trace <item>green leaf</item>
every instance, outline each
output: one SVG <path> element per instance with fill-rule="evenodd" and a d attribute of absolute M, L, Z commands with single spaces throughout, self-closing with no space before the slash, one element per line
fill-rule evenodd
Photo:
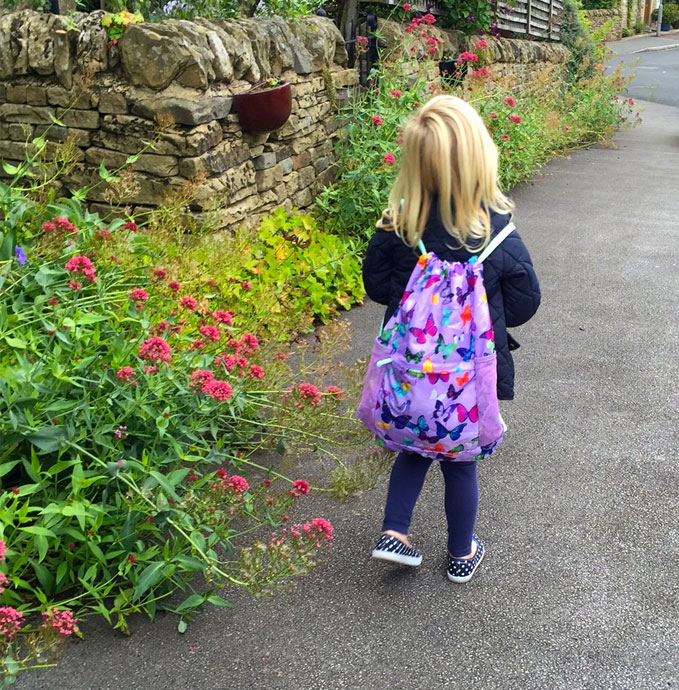
<path fill-rule="evenodd" d="M 182 613 L 185 611 L 194 609 L 201 605 L 206 599 L 201 595 L 195 593 L 192 594 L 178 606 L 175 610 L 176 613 Z"/>
<path fill-rule="evenodd" d="M 161 487 L 169 496 L 178 501 L 181 500 L 170 483 L 164 475 L 156 470 L 151 470 L 149 474 Z"/>
<path fill-rule="evenodd" d="M 219 607 L 232 607 L 233 605 L 229 602 L 217 595 L 211 595 L 207 597 L 207 602 Z"/>
<path fill-rule="evenodd" d="M 47 554 L 48 548 L 48 542 L 45 536 L 35 536 L 34 543 L 38 549 L 38 562 L 42 562 Z"/>
<path fill-rule="evenodd" d="M 21 460 L 14 460 L 16 461 L 4 462 L 0 465 L 0 478 L 6 474 L 14 468 Z"/>
<path fill-rule="evenodd" d="M 14 175 L 18 172 L 19 168 L 16 166 L 12 165 L 5 161 L 2 161 L 2 167 L 5 172 L 9 175 Z"/>
<path fill-rule="evenodd" d="M 47 537 L 55 538 L 56 534 L 52 531 L 44 527 L 34 525 L 31 526 L 19 528 L 20 530 L 30 534 Z"/>
<path fill-rule="evenodd" d="M 17 349 L 26 349 L 27 345 L 26 341 L 20 338 L 12 337 L 8 336 L 4 336 L 4 339 L 10 347 Z"/>
<path fill-rule="evenodd" d="M 33 560 L 29 561 L 34 569 L 36 576 L 42 587 L 48 595 L 52 593 L 54 589 L 54 580 L 48 569 L 43 565 Z"/>
<path fill-rule="evenodd" d="M 180 619 L 180 620 L 177 627 L 178 632 L 181 634 L 185 633 L 188 627 L 187 623 L 184 619 Z"/>
<path fill-rule="evenodd" d="M 53 426 L 49 427 L 43 427 L 31 434 L 27 436 L 29 441 L 40 450 L 46 453 L 54 452 L 60 449 L 66 440 L 66 429 L 62 426 Z"/>
<path fill-rule="evenodd" d="M 52 113 L 50 111 L 49 116 L 52 122 L 56 125 L 61 127 L 65 127 L 64 123 L 60 120 Z"/>
<path fill-rule="evenodd" d="M 140 575 L 135 588 L 133 597 L 133 601 L 138 601 L 147 591 L 160 582 L 163 577 L 163 568 L 165 567 L 165 563 L 161 561 L 156 561 L 149 564 Z"/>

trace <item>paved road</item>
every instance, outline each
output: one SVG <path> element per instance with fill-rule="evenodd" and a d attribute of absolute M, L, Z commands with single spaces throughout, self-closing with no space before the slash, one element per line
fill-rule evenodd
<path fill-rule="evenodd" d="M 647 35 L 608 44 L 616 56 L 608 62 L 613 68 L 622 62 L 625 66 L 623 70 L 626 75 L 635 74 L 635 78 L 629 88 L 629 95 L 634 98 L 679 107 L 679 31 L 664 33 L 659 37 Z"/>
<path fill-rule="evenodd" d="M 478 530 L 487 544 L 487 558 L 468 585 L 454 586 L 445 579 L 445 531 L 440 473 L 430 472 L 416 513 L 412 534 L 426 557 L 419 570 L 396 568 L 368 559 L 380 523 L 385 484 L 342 506 L 329 499 L 309 497 L 305 515 L 321 514 L 334 521 L 337 541 L 318 571 L 300 581 L 292 594 L 258 602 L 237 591 L 230 597 L 236 608 L 205 611 L 182 637 L 172 616 L 162 616 L 152 625 L 140 618 L 133 623 L 134 635 L 127 639 L 94 622 L 83 626 L 88 639 L 66 650 L 57 669 L 23 677 L 17 690 L 491 690 L 665 690 L 679 687 L 679 571 L 678 490 L 679 336 L 677 320 L 679 297 L 679 125 L 675 108 L 648 103 L 641 127 L 617 135 L 618 148 L 585 150 L 548 165 L 534 181 L 516 188 L 517 223 L 532 253 L 543 287 L 543 305 L 534 320 L 514 333 L 523 346 L 517 353 L 517 400 L 502 409 L 511 430 L 498 453 L 480 467 L 482 494 Z M 368 354 L 382 308 L 369 304 L 348 314 L 355 327 L 355 355 Z"/>

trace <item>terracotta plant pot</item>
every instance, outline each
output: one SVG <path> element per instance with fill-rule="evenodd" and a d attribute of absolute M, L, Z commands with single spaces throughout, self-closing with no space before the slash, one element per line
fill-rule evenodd
<path fill-rule="evenodd" d="M 243 132 L 254 134 L 273 131 L 281 127 L 288 119 L 291 112 L 292 102 L 291 85 L 286 82 L 277 86 L 264 88 L 260 85 L 255 85 L 251 91 L 234 95 L 234 104 Z"/>

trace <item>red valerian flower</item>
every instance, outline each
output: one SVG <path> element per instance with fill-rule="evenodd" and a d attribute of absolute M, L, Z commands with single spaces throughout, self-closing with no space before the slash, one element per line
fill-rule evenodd
<path fill-rule="evenodd" d="M 517 104 L 514 98 L 510 96 L 509 96 L 505 98 L 503 102 L 507 105 L 511 107 L 513 107 Z"/>
<path fill-rule="evenodd" d="M 92 284 L 96 279 L 96 270 L 92 262 L 87 256 L 79 255 L 71 258 L 65 265 L 65 269 L 69 272 L 75 274 L 83 274 Z"/>
<path fill-rule="evenodd" d="M 7 640 L 11 640 L 14 635 L 19 631 L 24 620 L 24 613 L 12 607 L 0 607 L 0 637 L 3 637 Z"/>
<path fill-rule="evenodd" d="M 131 564 L 135 564 L 137 562 L 136 558 L 133 554 L 129 554 L 127 559 Z"/>
<path fill-rule="evenodd" d="M 402 6 L 403 10 L 408 11 L 406 12 L 411 11 L 412 7 L 410 4 L 410 3 L 405 2 Z"/>
<path fill-rule="evenodd" d="M 320 392 L 317 387 L 312 384 L 308 383 L 300 383 L 297 388 L 300 394 L 303 399 L 309 400 L 310 404 L 314 405 L 318 404 L 321 400 L 322 396 Z"/>
<path fill-rule="evenodd" d="M 130 221 L 127 221 L 122 227 L 123 230 L 128 230 L 135 233 L 138 231 L 138 227 L 134 222 Z"/>
<path fill-rule="evenodd" d="M 79 281 L 71 280 L 68 284 L 69 289 L 75 290 L 76 291 L 80 290 L 82 286 L 80 282 Z"/>
<path fill-rule="evenodd" d="M 221 310 L 216 310 L 213 314 L 214 320 L 220 323 L 227 325 L 232 325 L 232 317 L 234 316 L 234 312 Z"/>
<path fill-rule="evenodd" d="M 436 20 L 434 16 L 430 13 L 426 13 L 422 18 L 422 22 L 431 26 L 431 25 L 435 24 Z"/>
<path fill-rule="evenodd" d="M 142 302 L 147 301 L 149 296 L 148 292 L 140 288 L 134 288 L 127 293 L 130 299 L 136 302 Z"/>
<path fill-rule="evenodd" d="M 171 281 L 168 283 L 168 287 L 175 292 L 179 291 L 180 287 L 180 284 L 176 281 Z"/>
<path fill-rule="evenodd" d="M 123 380 L 126 382 L 128 382 L 136 376 L 135 372 L 129 365 L 118 370 L 116 375 L 119 380 Z"/>
<path fill-rule="evenodd" d="M 484 67 L 478 69 L 473 72 L 473 76 L 479 78 L 486 78 L 490 77 L 490 72 Z"/>
<path fill-rule="evenodd" d="M 478 55 L 467 51 L 464 51 L 459 55 L 458 62 L 478 62 Z"/>
<path fill-rule="evenodd" d="M 153 272 L 154 277 L 155 277 L 159 280 L 165 280 L 167 276 L 167 274 L 165 270 L 161 269 L 155 269 Z"/>
<path fill-rule="evenodd" d="M 204 337 L 213 342 L 218 342 L 220 338 L 221 334 L 218 328 L 211 326 L 207 325 L 200 328 L 199 331 Z"/>
<path fill-rule="evenodd" d="M 197 305 L 196 300 L 189 296 L 181 297 L 180 303 L 179 301 L 180 306 L 184 307 L 191 311 L 195 310 Z"/>
<path fill-rule="evenodd" d="M 77 620 L 69 610 L 60 611 L 55 608 L 48 608 L 47 611 L 42 613 L 43 623 L 44 626 L 53 628 L 57 633 L 65 637 L 69 636 L 78 631 Z"/>
<path fill-rule="evenodd" d="M 402 91 L 398 89 L 392 89 L 390 92 L 391 95 L 398 99 L 399 98 L 402 96 Z"/>
<path fill-rule="evenodd" d="M 202 392 L 214 399 L 216 399 L 222 402 L 232 397 L 233 389 L 228 382 L 214 379 L 205 384 L 202 389 Z"/>
<path fill-rule="evenodd" d="M 251 291 L 253 287 L 252 283 L 248 281 L 242 281 L 241 280 L 240 285 L 243 289 L 247 291 Z"/>
<path fill-rule="evenodd" d="M 383 158 L 383 162 L 389 165 L 394 165 L 395 163 L 395 158 L 394 154 L 390 153 L 386 153 Z"/>
<path fill-rule="evenodd" d="M 503 134 L 501 138 L 503 142 L 504 141 L 508 141 L 510 139 L 509 135 L 505 134 Z"/>
<path fill-rule="evenodd" d="M 296 479 L 298 480 L 293 481 L 292 485 L 294 489 L 295 489 L 300 493 L 306 495 L 309 493 L 310 487 L 307 481 L 300 479 Z"/>
<path fill-rule="evenodd" d="M 162 337 L 151 337 L 144 341 L 140 346 L 138 351 L 138 355 L 141 359 L 152 362 L 170 362 L 172 357 L 171 353 L 171 349 L 167 342 Z"/>
<path fill-rule="evenodd" d="M 498 114 L 494 112 L 491 112 L 490 114 L 490 118 L 492 119 L 496 119 L 498 118 Z"/>
<path fill-rule="evenodd" d="M 193 389 L 200 389 L 202 393 L 206 384 L 216 379 L 215 376 L 210 370 L 195 370 L 189 377 L 189 387 Z"/>
<path fill-rule="evenodd" d="M 250 333 L 246 333 L 241 336 L 240 342 L 243 348 L 242 351 L 247 355 L 252 353 L 259 347 L 259 342 L 256 336 Z"/>
<path fill-rule="evenodd" d="M 380 126 L 384 125 L 383 124 L 383 120 L 379 116 L 375 115 L 376 116 L 372 116 L 372 121 L 375 125 Z"/>
<path fill-rule="evenodd" d="M 251 365 L 248 374 L 249 377 L 259 379 L 263 378 L 264 374 L 264 370 L 260 366 L 256 365 Z"/>
<path fill-rule="evenodd" d="M 214 361 L 217 365 L 221 364 L 230 372 L 236 365 L 236 358 L 228 353 L 223 353 L 217 356 Z"/>
<path fill-rule="evenodd" d="M 486 40 L 482 39 L 480 39 L 473 44 L 473 47 L 479 50 L 487 49 L 489 46 Z"/>
<path fill-rule="evenodd" d="M 342 399 L 346 397 L 345 391 L 338 387 L 333 385 L 329 385 L 324 388 L 324 392 L 329 394 L 338 399 Z"/>
<path fill-rule="evenodd" d="M 522 118 L 520 116 L 516 115 L 509 115 L 509 120 L 516 123 L 520 123 L 522 122 Z"/>

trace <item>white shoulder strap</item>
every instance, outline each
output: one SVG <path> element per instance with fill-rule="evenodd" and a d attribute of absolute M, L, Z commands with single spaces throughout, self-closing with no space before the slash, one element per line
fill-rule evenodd
<path fill-rule="evenodd" d="M 477 261 L 482 262 L 501 244 L 508 235 L 516 229 L 514 223 L 510 221 L 501 232 L 496 235 L 493 239 L 486 247 L 482 253 L 478 256 Z"/>

